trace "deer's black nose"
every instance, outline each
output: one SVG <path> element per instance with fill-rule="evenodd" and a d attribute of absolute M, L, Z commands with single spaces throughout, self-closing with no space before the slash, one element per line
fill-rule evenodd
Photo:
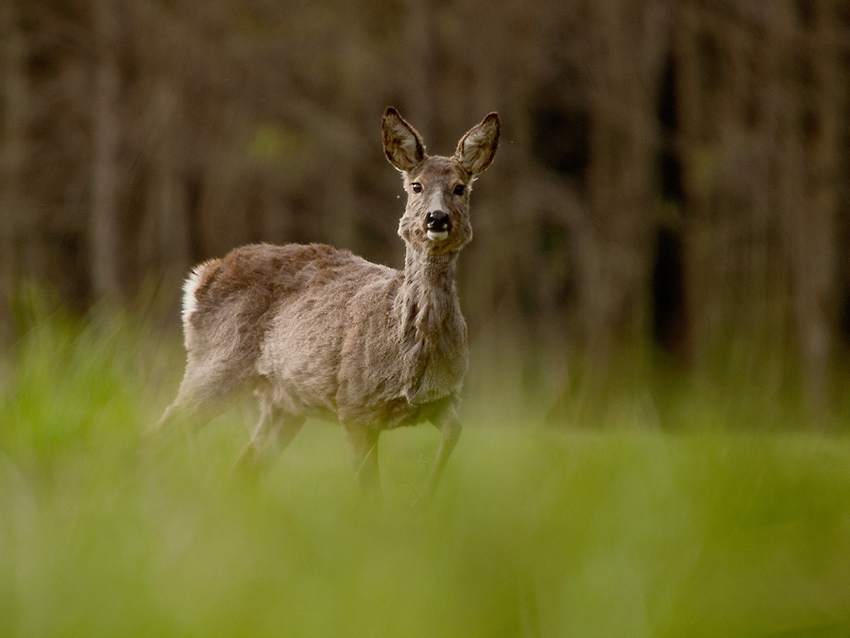
<path fill-rule="evenodd" d="M 427 214 L 425 222 L 425 230 L 436 232 L 446 232 L 450 230 L 450 221 L 449 216 L 444 212 L 439 210 Z"/>

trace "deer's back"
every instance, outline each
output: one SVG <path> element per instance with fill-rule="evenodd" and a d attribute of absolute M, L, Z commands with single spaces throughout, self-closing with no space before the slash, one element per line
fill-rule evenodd
<path fill-rule="evenodd" d="M 272 401 L 293 413 L 346 416 L 338 401 L 342 373 L 357 376 L 357 366 L 390 366 L 397 344 L 393 343 L 390 312 L 403 276 L 399 271 L 367 261 L 346 251 L 320 244 L 279 246 L 260 244 L 235 249 L 224 258 L 201 264 L 188 282 L 184 315 L 187 351 L 201 365 L 218 368 L 227 367 L 229 373 L 239 377 L 243 384 L 272 394 Z"/>
<path fill-rule="evenodd" d="M 188 318 L 184 309 L 184 319 L 190 319 L 193 326 L 199 329 L 214 318 L 220 321 L 232 316 L 261 328 L 267 327 L 271 312 L 294 297 L 322 290 L 326 292 L 327 287 L 355 288 L 376 277 L 384 280 L 395 277 L 398 273 L 393 269 L 371 263 L 346 251 L 322 244 L 294 244 L 282 245 L 256 244 L 236 248 L 223 258 L 211 260 L 200 265 L 189 279 L 193 289 L 185 291 L 194 298 L 184 305 L 192 305 Z"/>

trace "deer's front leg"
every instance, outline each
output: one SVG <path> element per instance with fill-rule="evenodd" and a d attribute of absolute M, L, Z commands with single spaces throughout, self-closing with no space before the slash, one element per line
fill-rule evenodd
<path fill-rule="evenodd" d="M 381 497 L 381 490 L 378 463 L 378 441 L 380 430 L 357 424 L 349 424 L 343 423 L 350 452 L 352 463 L 361 492 L 365 496 L 372 497 L 380 501 Z"/>
<path fill-rule="evenodd" d="M 435 492 L 449 458 L 461 434 L 462 426 L 453 407 L 447 410 L 435 423 L 442 435 L 436 458 L 427 481 L 425 495 L 425 501 L 430 500 Z"/>

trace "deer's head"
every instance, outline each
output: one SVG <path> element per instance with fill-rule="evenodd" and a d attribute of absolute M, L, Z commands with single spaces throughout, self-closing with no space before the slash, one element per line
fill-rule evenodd
<path fill-rule="evenodd" d="M 475 178 L 491 164 L 498 146 L 500 127 L 499 114 L 491 113 L 462 137 L 452 157 L 428 156 L 421 135 L 392 107 L 388 107 L 384 113 L 382 125 L 384 151 L 391 164 L 401 171 L 408 196 L 406 208 L 399 225 L 399 234 L 408 246 L 431 255 L 439 255 L 457 252 L 472 239 L 472 228 L 469 217 L 470 189 Z"/>

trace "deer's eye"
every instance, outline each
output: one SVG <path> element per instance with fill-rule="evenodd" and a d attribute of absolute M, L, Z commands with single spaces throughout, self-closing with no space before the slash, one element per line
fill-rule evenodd
<path fill-rule="evenodd" d="M 456 185 L 453 191 L 454 195 L 458 196 L 462 196 L 463 195 L 465 190 L 465 186 L 463 184 L 460 184 Z"/>
<path fill-rule="evenodd" d="M 422 185 L 419 183 L 415 182 L 411 184 L 411 186 L 413 193 L 421 193 L 423 189 Z"/>

